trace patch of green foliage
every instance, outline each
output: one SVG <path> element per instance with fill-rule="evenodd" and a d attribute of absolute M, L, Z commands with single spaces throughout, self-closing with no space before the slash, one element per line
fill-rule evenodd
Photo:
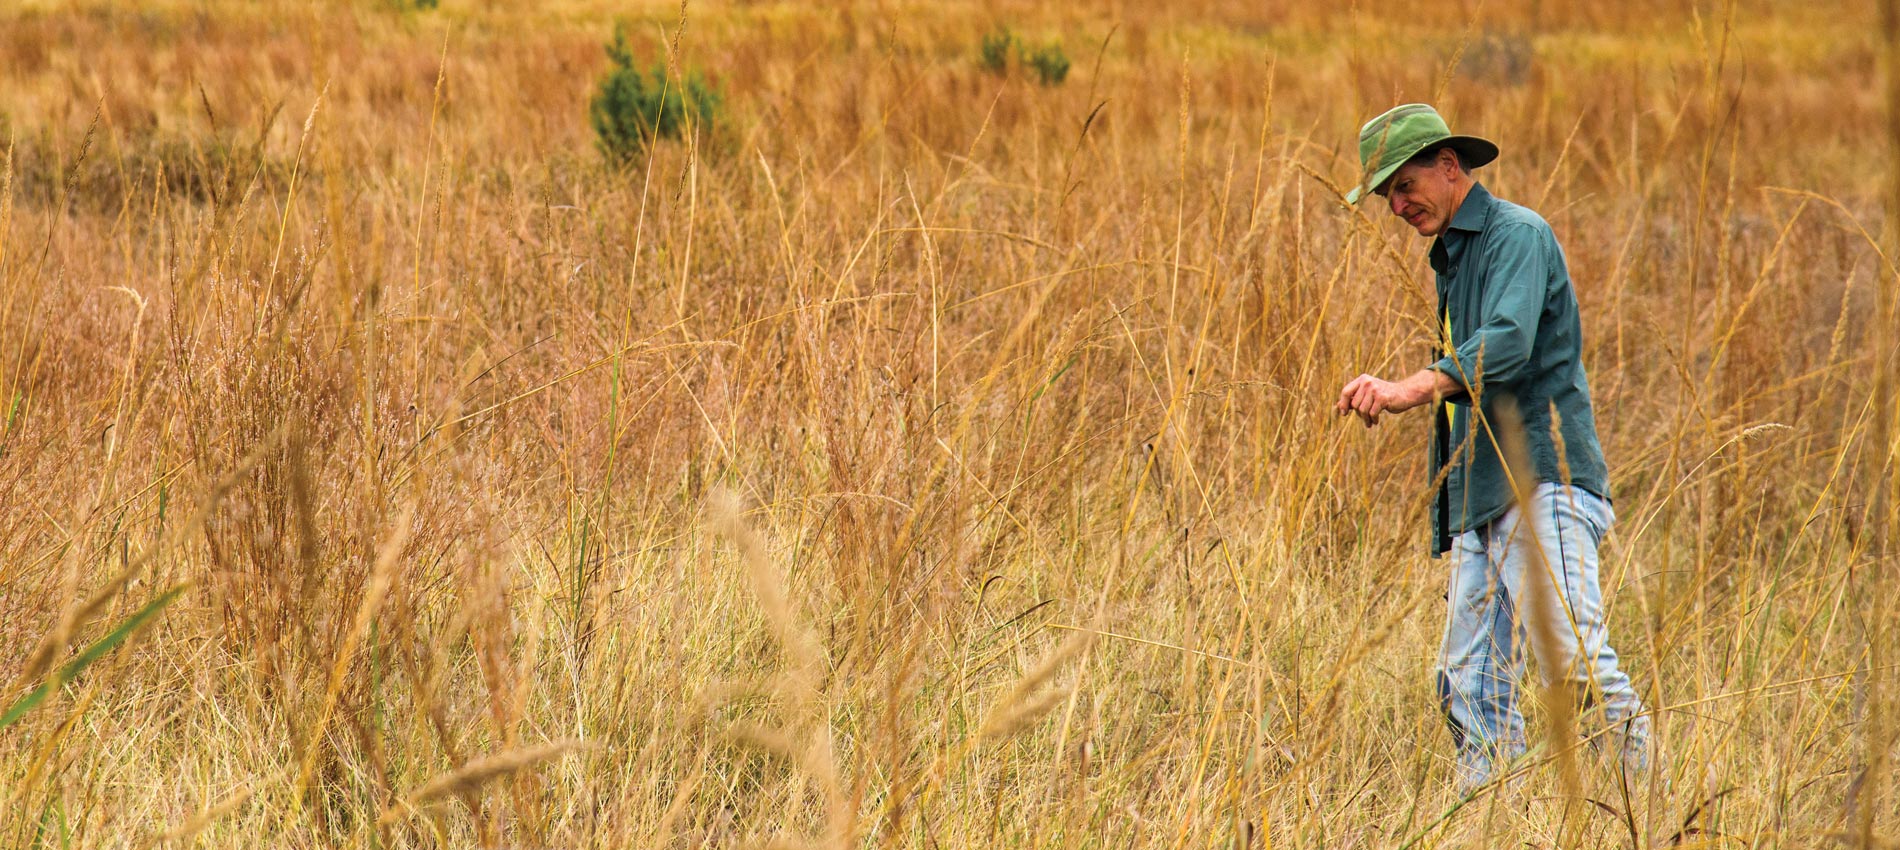
<path fill-rule="evenodd" d="M 1000 76 L 1007 74 L 1010 64 L 1010 55 L 1014 52 L 1017 64 L 1029 68 L 1043 86 L 1054 86 L 1063 83 L 1071 67 L 1071 63 L 1059 41 L 1052 41 L 1031 50 L 1008 28 L 999 24 L 995 29 L 983 35 L 979 47 L 979 60 L 984 70 Z"/>
<path fill-rule="evenodd" d="M 1040 83 L 1045 86 L 1059 85 L 1065 80 L 1071 66 L 1071 62 L 1059 42 L 1051 42 L 1024 56 L 1024 61 L 1036 74 Z"/>
<path fill-rule="evenodd" d="M 1000 26 L 983 36 L 979 48 L 981 65 L 992 74 L 1002 75 L 1007 71 L 1010 48 L 1016 42 L 1013 33 L 1006 27 Z"/>
<path fill-rule="evenodd" d="M 724 123 L 724 97 L 697 68 L 681 73 L 682 79 L 670 79 L 664 62 L 656 61 L 646 71 L 637 66 L 626 41 L 624 29 L 617 27 L 613 41 L 605 48 L 612 65 L 601 79 L 589 106 L 589 116 L 603 154 L 615 164 L 624 164 L 638 158 L 652 143 L 664 139 L 676 139 L 688 132 L 704 132 Z"/>

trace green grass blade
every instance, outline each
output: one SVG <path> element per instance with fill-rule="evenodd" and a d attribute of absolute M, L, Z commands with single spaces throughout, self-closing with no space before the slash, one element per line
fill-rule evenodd
<path fill-rule="evenodd" d="M 119 645 L 177 598 L 186 588 L 187 584 L 179 584 L 151 601 L 105 636 L 92 644 L 56 672 L 52 678 L 19 699 L 0 716 L 0 730 L 10 726 L 42 702 L 52 691 L 77 677 L 85 668 Z"/>

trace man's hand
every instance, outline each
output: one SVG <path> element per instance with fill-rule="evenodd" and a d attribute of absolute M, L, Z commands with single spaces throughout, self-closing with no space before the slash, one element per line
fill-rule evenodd
<path fill-rule="evenodd" d="M 1363 374 L 1344 385 L 1336 405 L 1337 416 L 1356 412 L 1367 427 L 1377 425 L 1381 414 L 1402 412 L 1421 405 L 1437 396 L 1448 395 L 1456 389 L 1456 384 L 1447 376 L 1435 370 L 1425 369 L 1399 382 L 1386 381 L 1368 374 Z"/>

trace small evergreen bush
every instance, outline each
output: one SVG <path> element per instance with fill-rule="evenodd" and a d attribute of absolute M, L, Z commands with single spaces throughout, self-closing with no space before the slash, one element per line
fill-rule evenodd
<path fill-rule="evenodd" d="M 657 60 L 648 71 L 641 71 L 626 43 L 624 29 L 616 28 L 613 42 L 605 48 L 612 65 L 602 78 L 588 110 L 602 153 L 615 164 L 624 164 L 640 156 L 653 141 L 680 137 L 683 132 L 709 130 L 722 122 L 723 97 L 696 68 L 682 74 L 685 79 L 669 81 L 665 64 Z"/>

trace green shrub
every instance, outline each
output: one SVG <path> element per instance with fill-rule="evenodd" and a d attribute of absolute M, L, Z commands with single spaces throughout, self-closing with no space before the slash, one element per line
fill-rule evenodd
<path fill-rule="evenodd" d="M 686 131 L 708 131 L 721 122 L 723 97 L 696 68 L 683 74 L 684 80 L 669 80 L 665 64 L 657 60 L 647 72 L 636 67 L 623 30 L 617 27 L 613 42 L 605 47 L 612 65 L 601 81 L 588 109 L 603 155 L 618 165 L 636 159 L 653 141 L 679 137 Z"/>
<path fill-rule="evenodd" d="M 980 45 L 980 57 L 983 67 L 992 73 L 1001 75 L 1007 72 L 1009 50 L 1016 39 L 1008 28 L 1000 25 L 995 30 L 983 36 Z"/>
<path fill-rule="evenodd" d="M 1035 71 L 1040 83 L 1045 86 L 1059 85 L 1065 80 L 1071 64 L 1060 43 L 1052 42 L 1024 56 L 1024 62 Z"/>
<path fill-rule="evenodd" d="M 1005 26 L 999 25 L 983 36 L 979 46 L 979 56 L 982 66 L 992 74 L 1003 75 L 1008 73 L 1011 52 L 1015 52 L 1017 64 L 1029 67 L 1043 86 L 1059 85 L 1065 80 L 1071 64 L 1059 41 L 1052 41 L 1032 51 Z"/>

